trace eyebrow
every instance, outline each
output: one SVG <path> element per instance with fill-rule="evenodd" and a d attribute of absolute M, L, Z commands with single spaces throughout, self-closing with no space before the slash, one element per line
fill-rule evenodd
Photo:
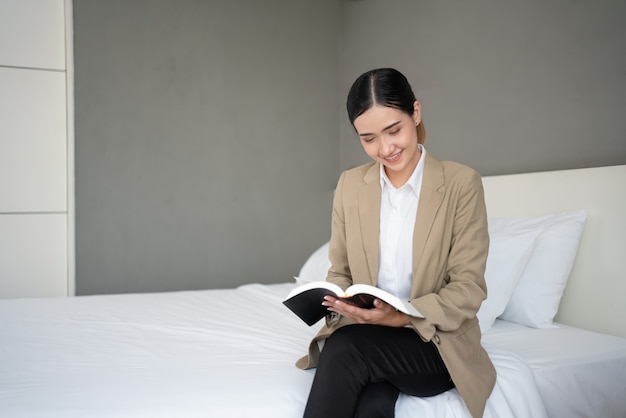
<path fill-rule="evenodd" d="M 399 124 L 402 121 L 397 121 L 387 126 L 382 130 L 383 132 L 388 130 Z M 359 133 L 359 137 L 374 135 L 373 133 Z"/>

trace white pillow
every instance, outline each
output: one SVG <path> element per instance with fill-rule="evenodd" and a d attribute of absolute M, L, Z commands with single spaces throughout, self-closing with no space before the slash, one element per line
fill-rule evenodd
<path fill-rule="evenodd" d="M 539 234 L 533 251 L 526 267 L 504 311 L 500 317 L 505 320 L 536 328 L 554 328 L 553 321 L 573 265 L 587 214 L 584 210 L 579 210 L 532 218 L 511 218 L 489 219 L 489 226 L 490 233 L 501 231 L 522 231 L 539 230 Z"/>
<path fill-rule="evenodd" d="M 490 242 L 485 274 L 488 296 L 482 304 L 477 314 L 482 334 L 488 331 L 492 326 L 496 318 L 503 313 L 531 255 L 539 233 L 539 230 L 522 232 L 510 231 L 499 231 L 490 233 Z"/>
<path fill-rule="evenodd" d="M 331 263 L 329 259 L 329 242 L 327 242 L 314 252 L 307 260 L 302 267 L 296 280 L 297 284 L 302 284 L 315 281 L 325 281 L 327 276 L 328 271 L 331 266 Z"/>

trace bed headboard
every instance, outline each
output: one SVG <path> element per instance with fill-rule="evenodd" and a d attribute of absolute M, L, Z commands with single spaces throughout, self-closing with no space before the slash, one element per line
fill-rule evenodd
<path fill-rule="evenodd" d="M 626 165 L 605 167 L 483 177 L 488 214 L 491 217 L 527 216 L 538 216 L 570 210 L 585 209 L 588 215 L 575 262 L 555 320 L 562 323 L 600 332 L 626 337 Z"/>

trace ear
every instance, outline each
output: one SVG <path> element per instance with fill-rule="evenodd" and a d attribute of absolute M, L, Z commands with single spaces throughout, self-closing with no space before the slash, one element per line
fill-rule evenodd
<path fill-rule="evenodd" d="M 414 109 L 413 114 L 413 118 L 416 126 L 420 124 L 422 119 L 421 110 L 421 104 L 419 101 L 415 100 L 413 106 Z"/>

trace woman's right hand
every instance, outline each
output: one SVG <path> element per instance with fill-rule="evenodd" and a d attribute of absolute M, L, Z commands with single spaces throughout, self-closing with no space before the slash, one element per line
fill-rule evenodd
<path fill-rule="evenodd" d="M 343 301 L 332 296 L 325 296 L 323 304 L 331 312 L 335 312 L 351 319 L 355 322 L 361 324 L 371 324 L 395 327 L 402 327 L 410 324 L 408 315 L 398 311 L 394 307 L 379 299 L 374 299 L 374 308 L 370 309 L 364 309 Z"/>

